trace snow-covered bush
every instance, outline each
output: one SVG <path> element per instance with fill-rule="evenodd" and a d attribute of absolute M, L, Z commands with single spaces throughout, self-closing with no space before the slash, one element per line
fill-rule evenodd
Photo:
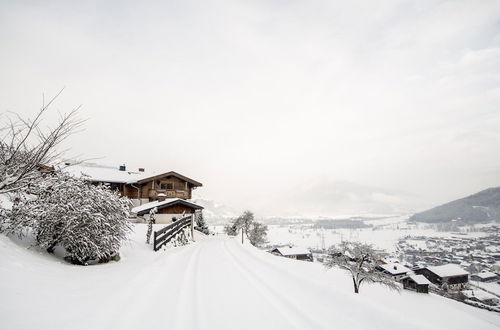
<path fill-rule="evenodd" d="M 155 214 L 159 211 L 158 210 L 155 206 L 155 208 L 151 209 L 149 213 L 148 229 L 146 235 L 146 243 L 150 245 L 150 241 L 153 230 L 153 224 L 157 223 L 156 222 Z"/>
<path fill-rule="evenodd" d="M 202 212 L 196 212 L 195 219 L 196 224 L 195 229 L 199 231 L 204 233 L 204 234 L 208 235 L 210 234 L 209 229 L 204 219 L 203 214 Z"/>
<path fill-rule="evenodd" d="M 400 290 L 400 287 L 390 276 L 383 273 L 377 269 L 377 260 L 380 260 L 380 256 L 374 251 L 371 245 L 358 242 L 343 241 L 339 245 L 330 247 L 328 254 L 329 254 L 329 258 L 325 264 L 327 268 L 337 267 L 347 271 L 352 276 L 355 293 L 359 293 L 359 287 L 364 283 L 377 283 L 385 286 L 391 289 Z"/>
<path fill-rule="evenodd" d="M 93 185 L 80 178 L 75 178 L 62 173 L 55 173 L 38 184 L 36 191 L 37 195 L 19 194 L 10 211 L 7 211 L 7 219 L 2 230 L 9 234 L 16 234 L 20 235 L 31 234 L 36 238 L 36 245 L 46 248 L 48 252 L 53 252 L 57 245 L 61 246 L 68 252 L 67 259 L 74 263 L 85 264 L 92 260 L 107 261 L 118 253 L 121 244 L 132 227 L 127 220 L 129 199 L 122 198 L 107 187 L 102 185 Z"/>
<path fill-rule="evenodd" d="M 234 223 L 224 226 L 224 233 L 228 235 L 229 236 L 236 236 L 238 233 L 238 228 L 235 223 Z"/>

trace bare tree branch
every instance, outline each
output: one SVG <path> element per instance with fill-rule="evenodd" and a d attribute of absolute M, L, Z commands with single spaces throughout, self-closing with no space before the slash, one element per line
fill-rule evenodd
<path fill-rule="evenodd" d="M 43 120 L 45 114 L 49 108 L 57 98 L 63 92 L 64 88 L 46 103 L 43 95 L 42 106 L 33 119 L 27 119 L 23 118 L 17 114 L 13 115 L 14 119 L 8 116 L 4 116 L 4 124 L 0 126 L 0 131 L 4 131 L 4 135 L 0 143 L 0 193 L 5 192 L 10 192 L 25 187 L 33 180 L 40 176 L 39 167 L 43 165 L 52 165 L 62 154 L 57 151 L 57 147 L 67 138 L 74 133 L 80 128 L 84 121 L 77 117 L 80 106 L 75 108 L 67 114 L 61 115 L 58 124 L 53 128 L 42 129 L 40 125 Z"/>

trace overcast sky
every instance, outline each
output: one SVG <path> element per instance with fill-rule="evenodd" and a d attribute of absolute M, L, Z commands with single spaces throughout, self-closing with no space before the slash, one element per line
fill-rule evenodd
<path fill-rule="evenodd" d="M 88 118 L 84 130 L 68 140 L 72 153 L 110 165 L 126 164 L 130 168 L 145 167 L 149 170 L 174 170 L 205 183 L 199 191 L 203 196 L 233 205 L 252 208 L 253 201 L 272 198 L 273 194 L 322 181 L 344 181 L 415 193 L 437 204 L 500 184 L 500 1 L 162 1 L 154 2 L 132 1 L 3 1 L 0 5 L 0 112 L 13 111 L 26 116 L 34 114 L 41 104 L 43 92 L 48 97 L 67 87 L 53 109 L 54 115 L 82 104 L 81 117 Z M 53 115 L 45 122 L 50 126 Z"/>

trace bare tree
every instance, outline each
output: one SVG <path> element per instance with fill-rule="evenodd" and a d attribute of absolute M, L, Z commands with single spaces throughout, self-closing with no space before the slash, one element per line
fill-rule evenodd
<path fill-rule="evenodd" d="M 43 103 L 41 108 L 33 119 L 25 119 L 15 113 L 13 116 L 4 115 L 3 122 L 0 126 L 0 132 L 1 136 L 0 145 L 0 193 L 11 192 L 27 186 L 33 180 L 39 177 L 40 173 L 39 169 L 51 164 L 61 156 L 61 152 L 56 151 L 56 147 L 77 129 L 84 121 L 77 118 L 77 113 L 80 107 L 77 107 L 67 114 L 61 115 L 58 123 L 54 128 L 42 129 L 41 123 L 45 114 L 53 102 L 62 93 L 62 89 L 58 94 L 51 99 L 47 104 Z"/>
<path fill-rule="evenodd" d="M 359 293 L 359 287 L 364 283 L 378 283 L 387 287 L 399 291 L 401 287 L 389 276 L 376 269 L 378 260 L 380 259 L 379 255 L 374 251 L 371 245 L 355 242 L 345 241 L 336 246 L 330 247 L 329 252 L 330 257 L 324 265 L 328 268 L 337 267 L 347 271 L 351 274 L 355 293 Z"/>

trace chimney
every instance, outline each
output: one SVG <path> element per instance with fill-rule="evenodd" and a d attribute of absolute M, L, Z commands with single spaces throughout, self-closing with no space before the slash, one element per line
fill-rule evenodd
<path fill-rule="evenodd" d="M 138 170 L 139 172 L 143 172 L 146 170 L 143 168 L 139 168 Z"/>
<path fill-rule="evenodd" d="M 163 193 L 159 193 L 157 196 L 159 202 L 161 202 L 165 200 L 167 196 Z"/>
<path fill-rule="evenodd" d="M 120 165 L 119 168 L 120 171 L 126 171 L 126 167 L 124 163 L 123 165 Z"/>

